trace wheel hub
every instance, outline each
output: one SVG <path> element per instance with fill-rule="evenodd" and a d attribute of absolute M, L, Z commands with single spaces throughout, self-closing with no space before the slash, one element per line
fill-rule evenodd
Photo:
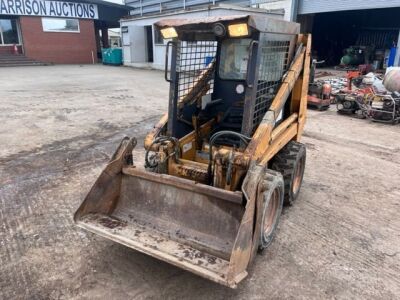
<path fill-rule="evenodd" d="M 264 229 L 263 227 L 264 235 L 265 237 L 269 236 L 273 230 L 275 222 L 277 217 L 277 213 L 279 208 L 280 197 L 280 193 L 278 189 L 275 189 L 272 194 L 268 205 L 265 212 L 264 223 Z"/>
<path fill-rule="evenodd" d="M 304 169 L 304 157 L 300 159 L 298 163 L 295 171 L 294 176 L 292 187 L 292 193 L 296 195 L 299 190 L 301 185 L 302 177 Z"/>

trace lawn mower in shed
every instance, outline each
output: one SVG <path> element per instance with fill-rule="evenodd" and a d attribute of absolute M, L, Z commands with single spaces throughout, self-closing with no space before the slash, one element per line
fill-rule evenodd
<path fill-rule="evenodd" d="M 317 64 L 325 63 L 325 61 L 318 62 L 315 58 L 312 62 L 310 72 L 310 80 L 309 84 L 308 93 L 307 103 L 309 108 L 315 108 L 319 110 L 324 110 L 328 109 L 331 103 L 331 98 L 332 86 L 328 83 L 320 81 L 314 81 L 314 77 Z"/>
<path fill-rule="evenodd" d="M 309 85 L 308 102 L 308 107 L 312 108 L 316 108 L 318 110 L 323 111 L 321 110 L 326 110 L 330 107 L 331 101 L 331 94 L 332 88 L 330 84 L 328 83 L 318 82 L 314 82 Z"/>
<path fill-rule="evenodd" d="M 364 94 L 354 92 L 350 93 L 340 93 L 335 96 L 336 102 L 337 110 L 338 114 L 353 115 L 357 118 L 364 119 L 368 116 L 368 108 L 369 110 L 368 104 L 365 99 Z"/>
<path fill-rule="evenodd" d="M 136 144 L 135 138 L 125 138 L 75 214 L 74 219 L 77 225 L 99 235 L 234 289 L 248 275 L 247 268 L 257 252 L 269 246 L 275 234 L 283 203 L 292 204 L 298 197 L 305 167 L 306 149 L 300 141 L 305 123 L 309 74 L 311 36 L 299 34 L 299 24 L 258 16 L 243 15 L 194 19 L 161 20 L 155 26 L 167 41 L 165 78 L 170 84 L 168 112 L 145 138 L 145 169 L 132 159 L 132 151 Z"/>
<path fill-rule="evenodd" d="M 372 88 L 368 87 L 364 89 L 353 90 L 353 82 L 357 82 L 358 85 L 362 80 L 361 73 L 358 71 L 347 71 L 347 87 L 342 90 L 335 96 L 335 100 L 337 108 L 337 112 L 340 114 L 353 115 L 357 118 L 363 119 L 367 117 L 368 113 L 368 104 L 365 95 L 371 93 Z"/>

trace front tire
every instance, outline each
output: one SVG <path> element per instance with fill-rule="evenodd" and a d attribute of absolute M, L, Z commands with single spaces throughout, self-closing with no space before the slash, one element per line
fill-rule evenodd
<path fill-rule="evenodd" d="M 267 170 L 264 177 L 263 186 L 263 212 L 261 220 L 261 231 L 259 244 L 258 248 L 260 252 L 262 251 L 270 245 L 274 237 L 279 221 L 282 210 L 284 198 L 284 182 L 283 178 L 281 174 L 275 171 L 271 170 Z"/>
<path fill-rule="evenodd" d="M 271 169 L 275 170 L 279 172 L 283 175 L 285 186 L 285 190 L 284 205 L 293 205 L 299 194 L 300 189 L 302 184 L 306 160 L 306 149 L 304 145 L 295 141 L 291 141 L 284 147 L 281 150 L 273 159 L 271 165 Z"/>

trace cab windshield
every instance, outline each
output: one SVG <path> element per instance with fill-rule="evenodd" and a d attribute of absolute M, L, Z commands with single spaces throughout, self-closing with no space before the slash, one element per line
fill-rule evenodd
<path fill-rule="evenodd" d="M 246 77 L 247 69 L 249 54 L 249 47 L 252 39 L 229 39 L 223 41 L 221 47 L 221 53 L 219 71 L 219 77 L 223 79 L 234 80 L 244 80 Z"/>

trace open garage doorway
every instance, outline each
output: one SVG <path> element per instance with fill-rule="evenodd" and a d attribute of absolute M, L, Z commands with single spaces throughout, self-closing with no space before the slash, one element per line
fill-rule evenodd
<path fill-rule="evenodd" d="M 146 46 L 147 58 L 147 62 L 151 62 L 152 63 L 154 61 L 153 56 L 153 30 L 151 25 L 149 26 L 145 26 L 146 36 Z"/>
<path fill-rule="evenodd" d="M 298 17 L 303 26 L 303 31 L 313 33 L 313 57 L 319 60 L 325 60 L 327 66 L 334 66 L 339 65 L 344 54 L 352 46 L 356 46 L 365 47 L 369 53 L 366 54 L 369 61 L 360 61 L 357 63 L 378 63 L 380 68 L 384 67 L 388 62 L 390 51 L 393 46 L 397 47 L 399 35 L 400 23 L 400 8 L 377 9 L 346 11 L 324 13 L 320 13 L 312 15 L 302 15 Z"/>

